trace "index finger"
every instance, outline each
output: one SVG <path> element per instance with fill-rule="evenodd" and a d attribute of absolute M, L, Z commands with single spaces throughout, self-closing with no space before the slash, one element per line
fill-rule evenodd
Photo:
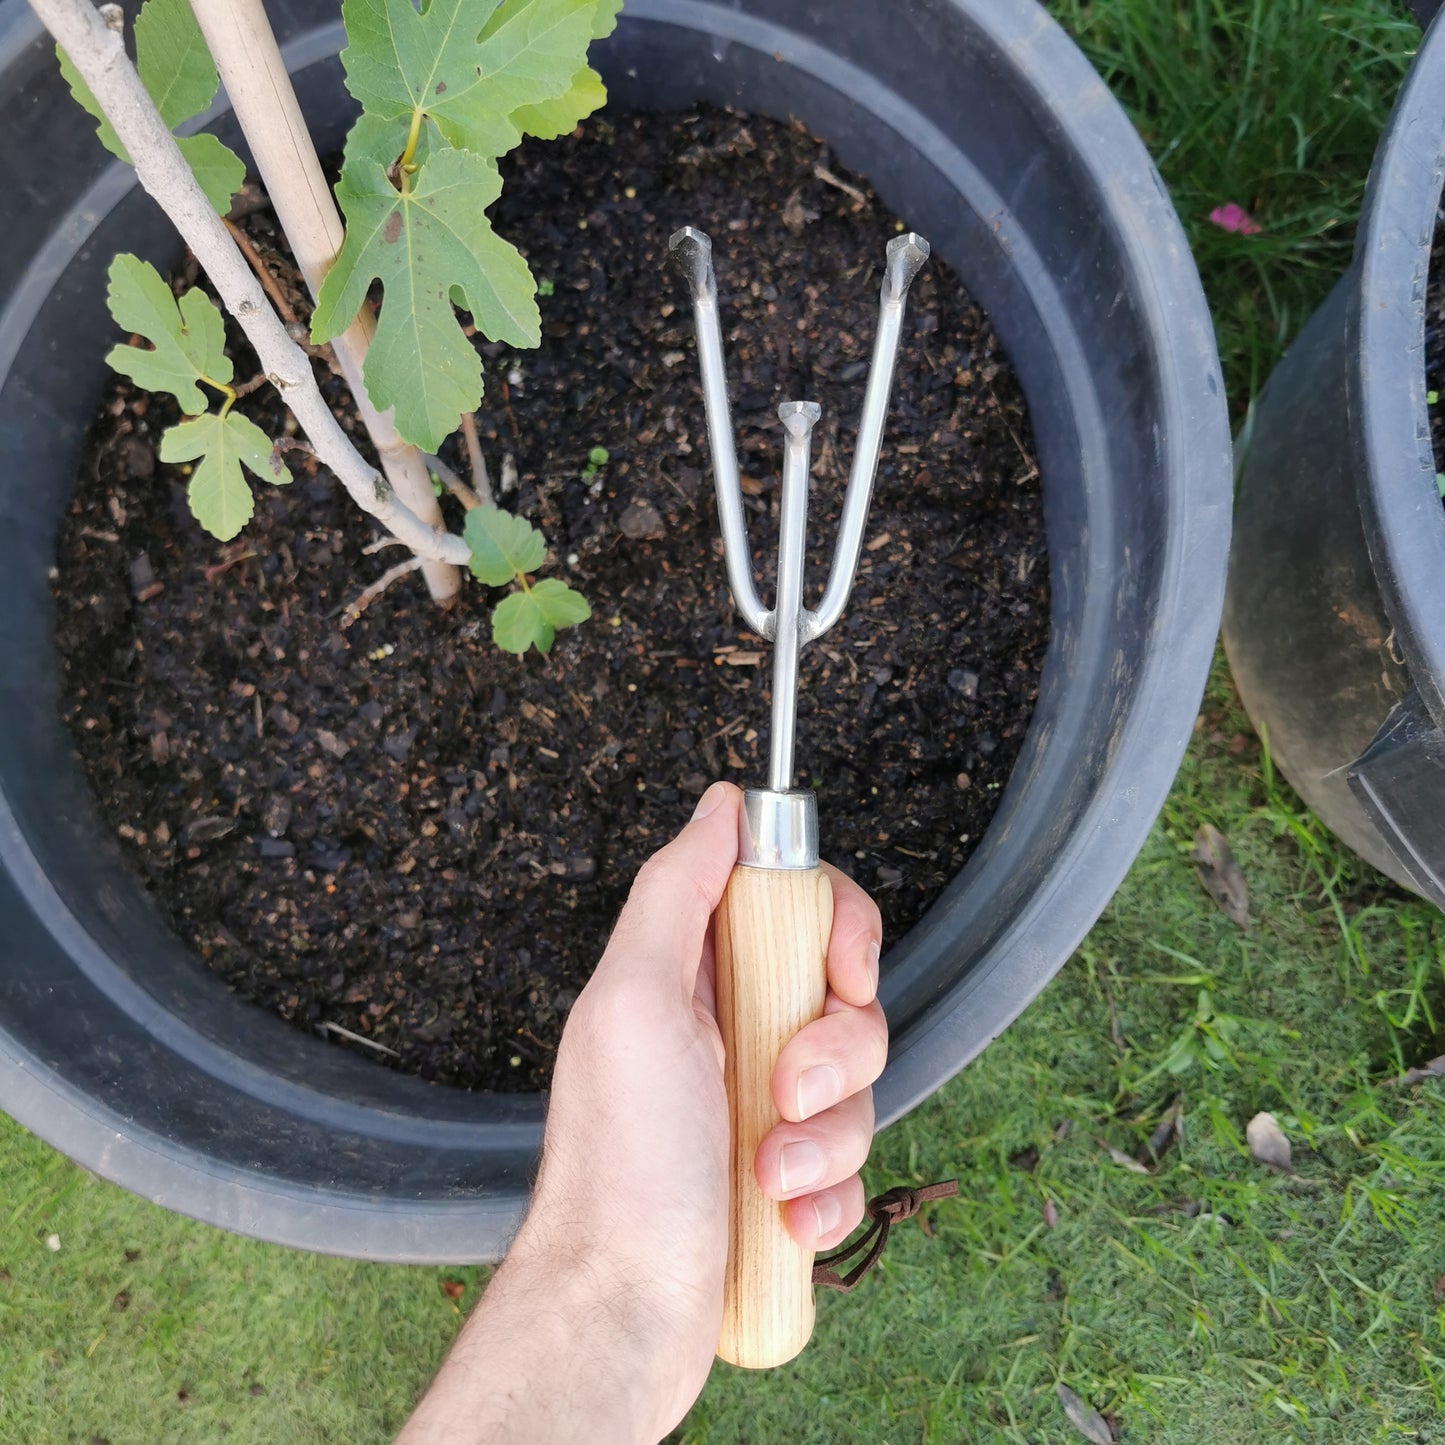
<path fill-rule="evenodd" d="M 881 913 L 871 897 L 855 882 L 831 864 L 822 863 L 832 885 L 834 909 L 827 959 L 828 982 L 833 992 L 847 1004 L 862 1007 L 872 1002 L 876 995 L 882 932 Z"/>

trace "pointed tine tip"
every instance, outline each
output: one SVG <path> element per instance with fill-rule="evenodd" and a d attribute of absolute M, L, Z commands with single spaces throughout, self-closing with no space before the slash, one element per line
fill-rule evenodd
<path fill-rule="evenodd" d="M 891 239 L 886 248 L 887 261 L 884 282 L 884 293 L 894 298 L 902 298 L 931 254 L 931 248 L 927 240 L 917 233 L 909 232 Z"/>
<path fill-rule="evenodd" d="M 669 249 L 675 254 L 684 248 L 699 247 L 710 255 L 711 247 L 710 237 L 699 229 L 687 224 L 673 233 L 669 240 Z"/>
<path fill-rule="evenodd" d="M 798 438 L 807 438 L 821 416 L 821 408 L 816 402 L 790 401 L 781 404 L 778 408 L 778 417 L 789 434 Z"/>
<path fill-rule="evenodd" d="M 694 295 L 704 294 L 713 285 L 712 244 L 709 236 L 697 228 L 686 226 L 673 233 L 669 240 L 669 251 L 676 267 L 687 279 Z"/>

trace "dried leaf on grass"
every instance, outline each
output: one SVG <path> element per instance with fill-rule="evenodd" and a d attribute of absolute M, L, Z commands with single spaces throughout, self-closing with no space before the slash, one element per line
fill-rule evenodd
<path fill-rule="evenodd" d="M 1064 1384 L 1060 1383 L 1056 1387 L 1057 1395 L 1069 1420 L 1083 1437 L 1095 1445 L 1114 1445 L 1115 1435 L 1107 1420 Z"/>
<path fill-rule="evenodd" d="M 1431 1059 L 1421 1066 L 1413 1067 L 1398 1077 L 1387 1081 L 1388 1085 L 1394 1087 L 1406 1087 L 1433 1078 L 1445 1076 L 1445 1054 Z"/>
<path fill-rule="evenodd" d="M 1226 1214 L 1205 1211 L 1201 1201 L 1184 1196 L 1177 1196 L 1168 1201 L 1151 1207 L 1145 1212 L 1155 1215 L 1181 1214 L 1186 1218 L 1232 1226 L 1233 1220 Z"/>
<path fill-rule="evenodd" d="M 1046 1196 L 1043 1203 L 1042 1213 L 1045 1225 L 1050 1229 L 1056 1228 L 1058 1217 L 1058 1210 L 1053 1200 Z"/>
<path fill-rule="evenodd" d="M 1143 1156 L 1146 1148 L 1148 1158 L 1157 1163 L 1172 1142 L 1177 1138 L 1182 1140 L 1182 1095 L 1178 1095 L 1174 1100 L 1157 1125 L 1143 1149 L 1136 1155 L 1141 1163 L 1146 1162 Z"/>
<path fill-rule="evenodd" d="M 1127 1044 L 1119 1023 L 1116 1004 L 1105 980 L 1103 987 L 1109 1011 L 1111 1039 L 1116 1049 L 1121 1053 L 1126 1052 Z"/>
<path fill-rule="evenodd" d="M 1210 824 L 1204 824 L 1197 831 L 1194 850 L 1190 854 L 1204 887 L 1227 917 L 1241 929 L 1248 929 L 1248 890 L 1246 880 L 1223 834 Z"/>
<path fill-rule="evenodd" d="M 451 1279 L 442 1279 L 441 1284 L 441 1289 L 448 1299 L 454 1302 L 461 1299 L 465 1291 L 465 1286 L 463 1282 Z"/>
<path fill-rule="evenodd" d="M 1102 1140 L 1097 1140 L 1098 1145 L 1107 1152 L 1115 1164 L 1132 1172 L 1147 1175 L 1151 1173 L 1150 1169 L 1132 1156 Z"/>
<path fill-rule="evenodd" d="M 1271 1112 L 1260 1111 L 1247 1123 L 1246 1138 L 1251 1155 L 1256 1160 L 1278 1170 L 1290 1172 L 1292 1168 L 1292 1153 L 1290 1144 Z"/>

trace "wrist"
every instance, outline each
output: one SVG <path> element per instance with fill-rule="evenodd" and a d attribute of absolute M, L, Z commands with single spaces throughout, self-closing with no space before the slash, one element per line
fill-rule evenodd
<path fill-rule="evenodd" d="M 498 1314 L 520 1335 L 529 1320 L 541 1321 L 542 1358 L 557 1362 L 580 1412 L 577 1438 L 604 1441 L 657 1441 L 678 1422 L 666 1416 L 678 1373 L 673 1347 L 676 1321 L 664 1316 L 649 1271 L 602 1240 L 570 1237 L 566 1228 L 555 1228 L 534 1208 L 496 1280 L 504 1286 Z M 618 1232 L 626 1232 L 627 1224 L 619 1221 Z"/>
<path fill-rule="evenodd" d="M 659 1417 L 669 1393 L 657 1370 L 665 1343 L 651 1321 L 643 1319 L 626 1280 L 609 1277 L 605 1263 L 539 1240 L 524 1226 L 505 1261 L 491 1281 L 428 1394 L 397 1445 L 426 1445 L 433 1440 L 451 1445 L 500 1445 L 585 1439 L 604 1445 L 640 1445 L 660 1439 L 675 1422 Z"/>

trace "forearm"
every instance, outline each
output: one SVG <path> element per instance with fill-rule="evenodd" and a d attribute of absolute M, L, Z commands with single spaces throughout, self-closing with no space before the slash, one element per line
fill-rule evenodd
<path fill-rule="evenodd" d="M 620 1281 L 610 1280 L 593 1262 L 544 1254 L 532 1248 L 524 1231 L 462 1330 L 441 1371 L 399 1437 L 397 1445 L 505 1445 L 586 1439 L 604 1445 L 651 1445 L 667 1427 L 657 1423 L 656 1358 L 650 1322 L 637 1319 Z"/>
<path fill-rule="evenodd" d="M 688 826 L 641 870 L 598 968 L 569 1013 L 554 1072 L 542 1164 L 529 1215 L 508 1256 L 401 1438 L 403 1445 L 589 1442 L 651 1445 L 681 1422 L 705 1386 L 720 1338 L 728 1241 L 729 1134 L 722 1041 L 713 1007 L 710 924 L 737 859 L 742 793 L 730 784 L 716 784 L 705 794 Z M 755 1162 L 759 1182 L 771 1198 L 787 1199 L 790 1231 L 805 1249 L 839 1244 L 864 1212 L 858 1168 L 874 1129 L 870 1088 L 886 1060 L 887 1023 L 875 997 L 881 924 L 876 906 L 845 876 L 835 872 L 833 923 L 828 946 L 829 1004 L 824 1016 L 790 1041 L 771 1082 L 778 1099 L 799 1100 L 805 1071 L 827 1063 L 842 1081 L 838 1102 L 811 1115 L 779 1105 L 787 1120 L 767 1136 Z M 804 1140 L 823 1152 L 826 1167 L 810 1189 L 784 1188 L 782 1149 Z"/>

